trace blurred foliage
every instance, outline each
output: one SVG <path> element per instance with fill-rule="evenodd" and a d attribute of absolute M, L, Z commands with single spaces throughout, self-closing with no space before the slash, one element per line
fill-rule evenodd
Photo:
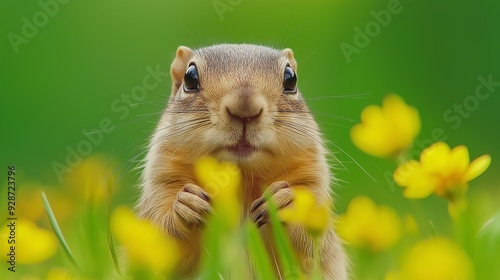
<path fill-rule="evenodd" d="M 53 0 L 27 2 L 3 1 L 0 10 L 2 20 L 0 50 L 2 85 L 0 123 L 2 130 L 0 166 L 17 165 L 19 216 L 36 222 L 37 230 L 51 229 L 41 203 L 40 190 L 45 191 L 60 225 L 77 259 L 89 264 L 96 275 L 111 266 L 111 259 L 101 263 L 94 261 L 95 256 L 108 256 L 107 237 L 101 229 L 107 228 L 106 181 L 102 179 L 111 173 L 116 180 L 112 192 L 111 208 L 123 204 L 132 206 L 137 198 L 138 170 L 134 169 L 143 157 L 144 148 L 170 94 L 169 66 L 179 44 L 194 48 L 223 42 L 264 44 L 279 48 L 292 47 L 299 64 L 299 86 L 338 159 L 334 169 L 341 185 L 334 186 L 336 213 L 349 213 L 348 203 L 359 195 L 369 196 L 376 205 L 385 205 L 394 209 L 401 219 L 410 213 L 418 228 L 418 234 L 407 234 L 387 251 L 375 253 L 365 248 L 348 247 L 358 279 L 379 279 L 398 276 L 405 271 L 405 257 L 417 241 L 445 237 L 455 244 L 445 247 L 463 246 L 471 260 L 476 279 L 498 279 L 500 272 L 495 262 L 500 258 L 499 232 L 500 162 L 498 120 L 500 68 L 499 5 L 496 1 L 400 1 L 398 13 L 391 13 L 388 22 L 366 40 L 363 47 L 356 46 L 357 27 L 363 32 L 395 1 L 374 1 L 359 3 L 338 0 L 294 1 L 198 1 L 72 1 L 52 7 L 51 14 L 15 51 L 9 39 L 10 32 L 22 35 L 27 21 L 44 20 L 33 16 L 45 11 L 41 4 Z M 421 130 L 407 156 L 418 161 L 420 152 L 435 142 L 444 141 L 451 147 L 466 145 L 472 159 L 488 153 L 493 160 L 488 170 L 472 182 L 467 194 L 469 207 L 460 217 L 450 218 L 446 202 L 436 196 L 409 201 L 391 178 L 398 163 L 365 155 L 350 140 L 350 130 L 359 120 L 362 109 L 369 105 L 381 105 L 384 95 L 397 92 L 406 103 L 420 111 Z M 14 279 L 62 279 L 72 272 L 63 253 L 60 249 L 55 256 L 38 265 L 20 265 Z M 154 76 L 155 86 L 142 95 L 138 94 L 146 75 Z M 348 61 L 339 46 L 343 42 L 359 48 Z M 230 8 L 222 13 L 214 7 L 214 2 L 226 3 Z M 13 277 L 6 269 L 0 266 L 0 278 Z M 4 191 L 0 200 L 0 209 L 8 209 Z M 6 212 L 1 210 L 0 221 L 5 221 Z"/>

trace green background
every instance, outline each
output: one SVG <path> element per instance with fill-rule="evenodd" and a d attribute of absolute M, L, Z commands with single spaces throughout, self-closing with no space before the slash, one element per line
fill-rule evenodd
<path fill-rule="evenodd" d="M 118 176 L 123 175 L 115 203 L 133 204 L 137 195 L 136 185 L 139 171 L 128 168 L 130 160 L 143 151 L 170 93 L 170 79 L 166 78 L 140 102 L 134 101 L 127 114 L 119 113 L 110 106 L 141 83 L 148 66 L 167 72 L 177 47 L 181 44 L 194 48 L 220 43 L 248 43 L 268 45 L 277 48 L 292 47 L 298 62 L 299 85 L 327 138 L 336 144 L 329 146 L 342 164 L 337 164 L 336 176 L 343 181 L 336 189 L 336 206 L 339 213 L 344 212 L 349 201 L 356 195 L 367 194 L 378 203 L 397 207 L 402 214 L 412 209 L 412 204 L 402 197 L 402 189 L 390 185 L 385 177 L 396 167 L 393 162 L 371 157 L 358 150 L 350 141 L 349 130 L 358 121 L 361 110 L 369 104 L 380 104 L 386 94 L 395 92 L 420 111 L 422 125 L 419 142 L 430 138 L 434 129 L 442 129 L 451 147 L 461 144 L 468 146 L 472 159 L 486 153 L 491 154 L 493 161 L 486 173 L 471 183 L 470 196 L 484 205 L 477 214 L 478 219 L 484 219 L 495 211 L 500 197 L 500 147 L 500 112 L 500 86 L 485 100 L 479 101 L 478 106 L 456 129 L 442 115 L 474 94 L 480 76 L 492 76 L 492 81 L 500 81 L 500 4 L 496 1 L 400 1 L 401 12 L 392 15 L 389 23 L 370 39 L 369 43 L 347 61 L 339 45 L 343 42 L 355 46 L 356 26 L 363 30 L 374 18 L 371 13 L 387 9 L 389 1 L 218 1 L 231 7 L 220 16 L 214 6 L 214 1 L 187 1 L 75 0 L 59 5 L 59 11 L 15 52 L 7 36 L 11 32 L 22 36 L 23 16 L 33 23 L 33 16 L 43 8 L 35 1 L 2 1 L 0 12 L 2 21 L 0 45 L 2 85 L 0 119 L 1 125 L 0 166 L 5 172 L 0 177 L 4 181 L 8 164 L 16 164 L 20 178 L 39 181 L 47 185 L 60 185 L 52 166 L 54 162 L 65 163 L 68 147 L 74 148 L 87 137 L 81 131 L 99 129 L 100 120 L 109 119 L 118 127 L 103 134 L 102 143 L 92 147 L 92 153 L 107 154 L 120 168 L 116 171 Z M 447 218 L 445 200 L 432 197 L 421 201 L 428 218 L 435 221 L 439 231 L 446 232 L 452 230 L 440 221 Z"/>

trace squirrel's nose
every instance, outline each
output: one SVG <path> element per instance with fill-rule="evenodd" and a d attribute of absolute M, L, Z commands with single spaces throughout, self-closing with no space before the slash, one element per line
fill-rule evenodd
<path fill-rule="evenodd" d="M 233 111 L 228 107 L 226 107 L 226 111 L 228 115 L 232 120 L 244 123 L 244 124 L 252 122 L 258 120 L 259 118 L 262 114 L 262 109 L 258 110 L 233 110 Z"/>

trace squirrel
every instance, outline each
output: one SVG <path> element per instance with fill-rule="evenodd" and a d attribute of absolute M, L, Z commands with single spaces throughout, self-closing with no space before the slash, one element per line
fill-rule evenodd
<path fill-rule="evenodd" d="M 194 162 L 201 156 L 210 156 L 237 164 L 242 173 L 242 210 L 245 216 L 257 223 L 268 250 L 272 235 L 265 212 L 267 203 L 263 203 L 264 185 L 280 210 L 293 204 L 293 186 L 300 186 L 312 192 L 319 203 L 330 203 L 333 195 L 330 186 L 332 177 L 327 160 L 327 152 L 318 126 L 308 108 L 297 86 L 297 63 L 291 49 L 277 50 L 269 47 L 246 44 L 221 44 L 193 50 L 184 46 L 179 47 L 171 67 L 172 89 L 168 104 L 151 139 L 142 174 L 141 193 L 137 208 L 139 217 L 150 220 L 179 241 L 184 255 L 177 273 L 188 277 L 196 272 L 202 249 L 202 227 L 212 209 L 210 195 L 197 184 L 193 169 Z M 325 279 L 343 280 L 348 278 L 348 261 L 340 239 L 330 225 L 320 241 L 321 268 Z M 295 225 L 284 225 L 305 276 L 313 270 L 313 241 L 302 226 Z"/>

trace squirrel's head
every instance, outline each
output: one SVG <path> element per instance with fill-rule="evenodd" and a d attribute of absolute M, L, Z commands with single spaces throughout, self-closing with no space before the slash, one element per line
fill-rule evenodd
<path fill-rule="evenodd" d="M 223 44 L 194 50 L 182 46 L 177 49 L 176 56 L 171 66 L 172 94 L 164 118 L 168 123 L 160 123 L 159 130 L 165 125 L 171 126 L 170 135 L 177 145 L 191 145 L 194 157 L 209 154 L 225 160 L 235 161 L 243 165 L 255 163 L 256 161 L 270 159 L 277 155 L 293 156 L 296 149 L 308 149 L 318 145 L 319 133 L 316 125 L 297 87 L 297 64 L 291 49 L 278 50 L 263 46 L 249 45 Z"/>

